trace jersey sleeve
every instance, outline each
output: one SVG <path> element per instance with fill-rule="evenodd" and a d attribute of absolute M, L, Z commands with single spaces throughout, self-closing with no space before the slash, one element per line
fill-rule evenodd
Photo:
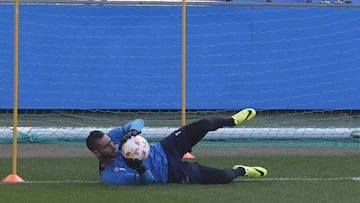
<path fill-rule="evenodd" d="M 100 173 L 100 174 L 102 181 L 107 184 L 129 185 L 132 184 L 145 185 L 150 184 L 154 182 L 154 177 L 150 170 L 146 170 L 143 174 L 139 174 L 136 172 L 131 170 L 131 171 L 126 170 L 124 171 L 113 171 L 105 170 Z M 123 169 L 118 169 L 121 170 L 125 170 Z"/>
<path fill-rule="evenodd" d="M 124 125 L 124 126 L 113 129 L 107 133 L 107 134 L 115 145 L 120 143 L 120 141 L 124 135 L 125 134 L 129 131 L 133 129 L 139 131 L 140 133 L 144 125 L 144 120 L 142 119 L 136 119 L 132 121 L 131 121 Z"/>

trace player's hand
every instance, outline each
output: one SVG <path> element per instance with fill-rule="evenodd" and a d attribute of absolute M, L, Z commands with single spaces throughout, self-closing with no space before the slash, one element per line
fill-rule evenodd
<path fill-rule="evenodd" d="M 134 159 L 133 159 L 122 157 L 124 161 L 130 168 L 135 169 L 138 173 L 142 174 L 143 173 L 147 170 L 146 169 L 142 164 L 142 160 Z M 140 132 L 134 129 L 132 129 L 125 134 L 121 140 L 119 147 L 119 150 L 121 150 L 122 146 L 126 141 L 132 137 L 134 137 L 139 134 L 140 134 Z"/>
<path fill-rule="evenodd" d="M 133 159 L 122 157 L 124 161 L 130 168 L 134 169 L 139 173 L 141 174 L 145 172 L 146 170 L 145 166 L 143 166 L 142 161 L 143 160 Z"/>
<path fill-rule="evenodd" d="M 132 129 L 126 133 L 122 138 L 120 142 L 119 149 L 120 151 L 122 146 L 122 145 L 129 139 L 132 137 L 137 135 L 141 133 L 140 132 L 134 129 Z"/>

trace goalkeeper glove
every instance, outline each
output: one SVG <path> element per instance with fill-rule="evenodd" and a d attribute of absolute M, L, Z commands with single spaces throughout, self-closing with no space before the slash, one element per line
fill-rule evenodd
<path fill-rule="evenodd" d="M 130 139 L 132 137 L 134 137 L 139 134 L 140 134 L 140 132 L 134 129 L 132 129 L 126 133 L 122 138 L 120 142 L 119 149 L 120 151 L 122 146 L 128 139 Z"/>
<path fill-rule="evenodd" d="M 142 163 L 142 160 L 134 159 L 127 158 L 123 157 L 124 162 L 131 168 L 134 169 L 140 174 L 144 173 L 147 169 L 146 168 Z"/>
<path fill-rule="evenodd" d="M 147 170 L 145 166 L 142 165 L 142 160 L 127 158 L 126 159 L 123 155 L 122 157 L 124 161 L 130 168 L 134 169 L 140 174 L 144 173 Z M 140 132 L 134 129 L 132 129 L 125 134 L 121 140 L 119 147 L 119 150 L 121 150 L 122 146 L 126 141 L 132 137 L 134 137 L 139 134 L 140 134 Z"/>

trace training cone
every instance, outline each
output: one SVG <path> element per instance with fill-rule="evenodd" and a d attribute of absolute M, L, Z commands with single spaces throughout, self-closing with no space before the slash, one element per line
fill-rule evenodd
<path fill-rule="evenodd" d="M 190 153 L 189 152 L 185 154 L 184 153 L 183 158 L 188 159 L 193 159 L 196 157 L 194 156 Z"/>
<path fill-rule="evenodd" d="M 22 178 L 17 175 L 12 174 L 10 175 L 9 175 L 2 180 L 2 182 L 7 182 L 11 183 L 12 181 L 12 183 L 21 182 L 25 182 Z"/>

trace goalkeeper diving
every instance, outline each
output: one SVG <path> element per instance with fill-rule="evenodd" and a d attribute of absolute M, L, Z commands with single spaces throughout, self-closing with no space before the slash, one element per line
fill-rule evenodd
<path fill-rule="evenodd" d="M 122 154 L 120 146 L 133 137 L 140 134 L 144 124 L 143 119 L 136 119 L 128 123 L 121 127 L 113 129 L 107 133 L 100 131 L 91 131 L 86 140 L 87 147 L 99 160 L 99 175 L 103 183 L 112 184 L 140 184 L 163 183 L 181 183 L 204 184 L 224 184 L 229 183 L 240 176 L 244 176 L 252 178 L 259 178 L 267 175 L 267 171 L 264 167 L 255 166 L 235 165 L 230 168 L 219 169 L 203 165 L 196 162 L 187 162 L 182 159 L 183 155 L 191 151 L 193 146 L 197 144 L 209 131 L 214 131 L 223 127 L 232 127 L 252 119 L 256 114 L 255 109 L 247 108 L 228 118 L 217 117 L 201 119 L 177 129 L 168 136 L 155 143 L 151 144 L 147 158 L 143 160 L 126 158 Z"/>

